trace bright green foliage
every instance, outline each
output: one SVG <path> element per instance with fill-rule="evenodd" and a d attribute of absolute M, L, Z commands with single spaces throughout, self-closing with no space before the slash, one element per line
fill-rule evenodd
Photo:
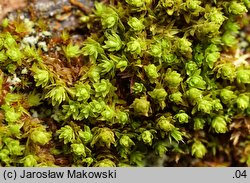
<path fill-rule="evenodd" d="M 176 120 L 177 119 L 179 122 L 180 123 L 188 123 L 189 117 L 185 112 L 181 111 L 179 113 L 174 116 Z"/>
<path fill-rule="evenodd" d="M 91 61 L 95 62 L 97 59 L 99 54 L 102 54 L 104 51 L 100 44 L 93 39 L 92 38 L 88 38 L 84 43 L 84 47 L 81 49 L 84 56 L 89 56 Z"/>
<path fill-rule="evenodd" d="M 5 52 L 6 51 L 1 50 L 3 51 L 0 51 L 0 62 L 2 62 L 6 61 L 8 57 Z"/>
<path fill-rule="evenodd" d="M 166 97 L 167 97 L 167 93 L 165 89 L 163 88 L 156 88 L 152 91 L 147 93 L 155 100 L 158 101 L 165 101 Z"/>
<path fill-rule="evenodd" d="M 10 165 L 11 161 L 11 158 L 9 157 L 10 151 L 7 149 L 1 149 L 0 152 L 0 157 L 1 161 L 5 163 L 7 166 Z"/>
<path fill-rule="evenodd" d="M 78 101 L 86 101 L 90 98 L 91 90 L 91 86 L 88 84 L 86 83 L 82 84 L 84 83 L 79 83 L 75 85 L 76 91 L 76 96 Z"/>
<path fill-rule="evenodd" d="M 200 118 L 196 117 L 193 119 L 194 123 L 194 130 L 198 130 L 203 129 L 206 122 L 203 118 Z"/>
<path fill-rule="evenodd" d="M 62 32 L 53 31 L 38 17 L 34 17 L 34 21 L 3 19 L 0 36 L 0 166 L 27 166 L 31 167 L 42 166 L 107 167 L 124 166 L 151 166 L 148 162 L 159 163 L 156 159 L 161 158 L 165 166 L 250 166 L 249 149 L 250 81 L 248 26 L 250 18 L 245 14 L 250 7 L 247 0 L 221 0 L 213 1 L 191 0 L 121 0 L 119 1 L 95 1 L 91 11 L 82 12 L 75 6 L 70 14 L 77 23 L 70 28 L 63 26 Z"/>
<path fill-rule="evenodd" d="M 141 83 L 136 83 L 138 82 L 134 83 L 134 86 L 132 88 L 133 92 L 136 94 L 144 92 L 146 90 L 145 86 Z"/>
<path fill-rule="evenodd" d="M 50 75 L 48 71 L 46 70 L 40 69 L 35 65 L 33 65 L 31 69 L 34 73 L 34 79 L 36 83 L 36 86 L 40 86 L 44 87 L 48 85 L 50 80 Z"/>
<path fill-rule="evenodd" d="M 144 69 L 146 73 L 146 74 L 150 80 L 154 80 L 158 78 L 157 77 L 160 75 L 157 73 L 157 67 L 153 64 L 151 64 L 146 66 L 145 65 Z"/>
<path fill-rule="evenodd" d="M 115 144 L 116 141 L 115 138 L 114 134 L 111 129 L 107 128 L 101 128 L 95 127 L 97 128 L 93 129 L 94 133 L 94 136 L 92 141 L 90 145 L 93 146 L 97 144 L 101 145 L 102 146 L 106 146 L 104 147 L 110 148 L 111 146 L 111 144 Z"/>
<path fill-rule="evenodd" d="M 13 123 L 18 121 L 17 120 L 21 117 L 21 113 L 15 110 L 16 109 L 8 105 L 2 105 L 1 107 L 4 111 L 5 116 L 5 120 L 9 123 Z"/>
<path fill-rule="evenodd" d="M 10 21 L 6 18 L 5 17 L 2 21 L 2 27 L 5 28 L 8 26 L 9 22 Z"/>
<path fill-rule="evenodd" d="M 95 11 L 95 15 L 99 17 L 100 17 L 102 26 L 104 29 L 108 29 L 114 27 L 118 24 L 119 18 L 118 14 L 117 13 L 113 8 L 105 6 L 103 3 L 97 3 L 96 1 L 95 6 L 96 10 Z"/>
<path fill-rule="evenodd" d="M 210 8 L 208 12 L 206 12 L 204 16 L 208 21 L 213 22 L 219 25 L 222 25 L 226 18 L 223 14 L 224 13 L 219 10 L 219 9 L 212 7 L 214 8 Z"/>
<path fill-rule="evenodd" d="M 79 156 L 81 156 L 86 157 L 85 148 L 83 144 L 71 144 L 71 146 L 73 153 Z"/>
<path fill-rule="evenodd" d="M 100 79 L 100 74 L 101 70 L 100 67 L 94 67 L 90 68 L 90 69 L 88 73 L 88 76 L 91 81 L 94 82 L 98 82 Z"/>
<path fill-rule="evenodd" d="M 130 148 L 130 147 L 135 145 L 135 144 L 131 139 L 129 136 L 125 135 L 123 135 L 119 140 L 120 145 L 126 148 Z"/>
<path fill-rule="evenodd" d="M 30 155 L 25 156 L 24 158 L 19 161 L 22 163 L 23 163 L 24 167 L 33 167 L 37 166 L 37 157 L 35 157 L 35 156 L 30 154 Z"/>
<path fill-rule="evenodd" d="M 234 34 L 233 36 L 233 34 L 229 32 L 225 32 L 222 37 L 222 41 L 226 46 L 230 46 L 230 47 L 236 44 L 237 44 L 237 40 L 235 36 Z"/>
<path fill-rule="evenodd" d="M 121 49 L 123 44 L 119 36 L 120 35 L 118 35 L 114 32 L 110 33 L 112 34 L 106 33 L 106 35 L 107 41 L 103 41 L 105 42 L 105 46 L 104 44 L 103 48 L 108 50 L 109 51 L 119 51 Z"/>
<path fill-rule="evenodd" d="M 193 155 L 197 158 L 203 158 L 203 157 L 207 152 L 207 150 L 205 146 L 199 141 L 195 141 L 192 146 L 192 155 Z"/>
<path fill-rule="evenodd" d="M 178 104 L 183 102 L 182 95 L 182 93 L 178 91 L 179 92 L 172 93 L 174 94 L 169 95 L 169 99 L 170 101 L 175 103 Z"/>
<path fill-rule="evenodd" d="M 236 99 L 236 96 L 233 91 L 230 90 L 225 88 L 226 89 L 222 89 L 220 93 L 220 97 L 222 101 L 222 102 L 226 104 L 226 103 L 230 103 L 235 97 Z"/>
<path fill-rule="evenodd" d="M 61 129 L 57 131 L 58 136 L 59 134 L 59 139 L 62 139 L 65 145 L 66 144 L 70 142 L 73 142 L 75 139 L 75 134 L 72 128 L 73 127 L 71 127 L 68 125 L 65 126 L 61 128 Z"/>
<path fill-rule="evenodd" d="M 188 81 L 186 81 L 189 87 L 192 88 L 205 89 L 206 87 L 206 83 L 203 79 L 199 74 L 199 71 L 196 72 L 191 76 L 186 80 Z"/>
<path fill-rule="evenodd" d="M 146 48 L 146 43 L 143 39 L 139 38 L 135 38 L 131 37 L 129 42 L 127 44 L 127 48 L 126 50 L 132 54 L 135 55 L 140 55 L 142 54 L 142 50 L 143 52 Z"/>
<path fill-rule="evenodd" d="M 76 120 L 77 120 L 79 116 L 79 112 L 80 104 L 77 102 L 70 100 L 68 105 L 63 105 L 62 108 L 63 106 L 63 110 L 61 110 L 65 113 L 65 117 L 66 119 L 70 117 L 71 115 L 75 121 Z"/>
<path fill-rule="evenodd" d="M 33 92 L 28 94 L 27 99 L 29 105 L 32 106 L 39 106 L 41 103 L 41 94 L 37 93 L 36 94 L 33 90 Z"/>
<path fill-rule="evenodd" d="M 110 89 L 111 91 L 113 87 L 112 84 L 108 81 L 110 80 L 105 80 L 103 79 L 99 82 L 101 83 L 94 83 L 93 86 L 95 90 L 96 94 L 95 96 L 98 97 L 100 96 L 105 97 L 110 91 Z"/>
<path fill-rule="evenodd" d="M 142 98 L 136 98 L 133 102 L 132 106 L 134 110 L 134 112 L 140 115 L 147 116 L 149 115 L 150 106 L 150 102 L 148 101 L 147 100 L 145 97 L 140 97 Z"/>
<path fill-rule="evenodd" d="M 8 131 L 14 136 L 18 138 L 20 138 L 22 134 L 21 129 L 23 125 L 22 123 L 18 124 L 9 124 L 8 127 Z"/>
<path fill-rule="evenodd" d="M 89 127 L 85 125 L 84 127 L 84 131 L 82 131 L 82 130 L 78 132 L 79 136 L 83 142 L 84 144 L 88 144 L 90 141 L 91 143 L 91 141 L 93 137 L 93 135 Z"/>
<path fill-rule="evenodd" d="M 113 60 L 106 59 L 102 59 L 98 65 L 100 67 L 101 73 L 105 74 L 110 73 L 112 75 L 113 75 L 114 67 L 115 69 L 115 64 Z"/>
<path fill-rule="evenodd" d="M 142 20 L 140 20 L 135 17 L 130 17 L 129 22 L 128 20 L 128 25 L 135 31 L 142 31 L 145 27 L 143 24 Z"/>
<path fill-rule="evenodd" d="M 220 55 L 219 48 L 214 44 L 212 44 L 208 46 L 205 51 L 205 60 L 210 68 L 212 69 L 214 65 L 215 62 L 219 59 Z"/>
<path fill-rule="evenodd" d="M 145 5 L 145 1 L 141 0 L 126 0 L 126 4 L 127 3 L 130 5 L 138 8 L 144 6 Z"/>
<path fill-rule="evenodd" d="M 232 63 L 225 63 L 221 64 L 215 67 L 218 69 L 218 73 L 217 75 L 218 79 L 220 76 L 222 79 L 226 79 L 232 81 L 230 82 L 234 81 L 234 80 L 236 76 L 236 69 Z"/>
<path fill-rule="evenodd" d="M 114 162 L 109 159 L 104 159 L 102 160 L 97 162 L 94 166 L 95 167 L 115 167 L 116 165 Z"/>
<path fill-rule="evenodd" d="M 67 93 L 64 87 L 62 86 L 55 86 L 57 87 L 53 87 L 46 95 L 45 98 L 51 98 L 52 102 L 52 104 L 53 106 L 58 105 L 64 101 L 65 101 L 67 97 Z"/>
<path fill-rule="evenodd" d="M 141 137 L 144 143 L 147 144 L 152 145 L 152 141 L 154 136 L 153 135 L 150 131 L 147 130 L 145 131 L 141 134 Z"/>
<path fill-rule="evenodd" d="M 161 41 L 156 40 L 156 41 L 151 44 L 149 48 L 149 54 L 153 56 L 153 57 L 160 58 L 161 58 L 163 53 Z"/>
<path fill-rule="evenodd" d="M 32 131 L 30 135 L 31 140 L 35 143 L 37 143 L 43 145 L 47 144 L 51 139 L 52 135 L 50 132 L 46 132 L 46 130 L 44 129 L 37 129 L 33 131 Z"/>
<path fill-rule="evenodd" d="M 114 55 L 110 55 L 110 58 L 116 62 L 116 68 L 120 70 L 121 72 L 125 71 L 128 65 L 128 61 L 125 55 L 122 55 L 122 57 L 118 57 Z"/>
<path fill-rule="evenodd" d="M 190 61 L 186 63 L 185 66 L 186 71 L 187 75 L 190 75 L 188 76 L 193 75 L 194 72 L 198 70 L 198 68 L 197 64 L 193 61 Z"/>
<path fill-rule="evenodd" d="M 240 110 L 243 110 L 247 109 L 250 103 L 249 93 L 248 95 L 246 94 L 240 94 L 237 98 L 236 100 L 237 106 Z"/>
<path fill-rule="evenodd" d="M 106 106 L 104 110 L 101 114 L 102 118 L 100 119 L 108 121 L 113 121 L 113 120 L 115 116 L 115 111 L 111 108 L 108 106 Z"/>
<path fill-rule="evenodd" d="M 202 91 L 196 88 L 193 88 L 189 89 L 186 93 L 188 98 L 192 104 L 194 104 L 198 102 L 199 101 L 203 102 L 202 101 Z"/>
<path fill-rule="evenodd" d="M 179 128 L 173 128 L 173 130 L 171 130 L 169 136 L 168 135 L 170 143 L 173 141 L 171 140 L 175 140 L 177 142 L 183 141 L 183 133 L 179 131 Z"/>
<path fill-rule="evenodd" d="M 239 69 L 238 71 L 237 69 L 236 75 L 236 79 L 238 83 L 249 84 L 250 84 L 250 72 L 249 68 L 248 70 L 243 69 Z"/>
<path fill-rule="evenodd" d="M 4 38 L 3 46 L 8 49 L 14 48 L 17 47 L 17 43 L 14 37 L 8 32 L 4 35 L 2 35 Z"/>
<path fill-rule="evenodd" d="M 157 120 L 157 127 L 161 130 L 168 132 L 173 130 L 174 129 L 174 125 L 171 123 L 171 119 L 169 118 L 167 118 L 163 116 L 162 116 L 158 119 Z"/>
<path fill-rule="evenodd" d="M 21 146 L 20 143 L 18 140 L 14 140 L 14 139 L 8 137 L 8 138 L 3 139 L 3 141 L 7 147 L 9 151 L 9 154 L 12 155 L 22 155 L 25 148 L 22 144 Z"/>
<path fill-rule="evenodd" d="M 67 46 L 62 48 L 64 52 L 66 58 L 69 60 L 72 58 L 80 56 L 81 52 L 80 47 L 78 45 L 74 45 L 71 43 L 70 42 Z"/>
<path fill-rule="evenodd" d="M 116 117 L 118 121 L 118 123 L 123 124 L 123 125 L 129 122 L 129 117 L 127 113 L 122 111 L 118 111 L 117 115 L 116 116 Z"/>
<path fill-rule="evenodd" d="M 225 132 L 229 129 L 227 129 L 227 125 L 224 117 L 222 116 L 216 116 L 216 117 L 212 119 L 212 123 L 211 125 L 213 129 L 214 129 L 216 133 L 227 133 Z"/>
<path fill-rule="evenodd" d="M 142 152 L 136 151 L 134 152 L 132 152 L 130 156 L 130 162 L 131 164 L 135 164 L 137 166 L 141 167 L 145 165 L 145 163 L 143 161 L 145 157 L 145 156 Z"/>
<path fill-rule="evenodd" d="M 183 80 L 183 79 L 180 74 L 176 71 L 171 71 L 171 69 L 168 69 L 166 75 L 165 73 L 165 77 L 164 79 L 166 82 L 168 87 L 172 88 L 173 87 L 178 87 Z"/>
<path fill-rule="evenodd" d="M 106 106 L 105 102 L 101 100 L 97 101 L 98 100 L 94 100 L 89 103 L 90 107 L 90 115 L 94 117 L 98 116 L 98 114 L 99 114 L 103 111 L 105 106 Z"/>
<path fill-rule="evenodd" d="M 190 55 L 191 51 L 192 53 L 192 49 L 191 47 L 192 43 L 185 38 L 180 38 L 176 40 L 175 43 L 176 46 L 179 52 L 180 53 L 184 55 Z"/>
<path fill-rule="evenodd" d="M 216 99 L 212 101 L 213 105 L 212 103 L 213 107 L 214 112 L 215 111 L 219 111 L 223 109 L 223 105 L 222 105 L 220 100 L 218 99 Z"/>
<path fill-rule="evenodd" d="M 197 108 L 198 108 L 197 110 L 203 113 L 211 114 L 209 113 L 211 112 L 213 108 L 213 104 L 212 101 L 211 101 L 204 99 L 199 99 L 197 102 Z"/>
<path fill-rule="evenodd" d="M 15 62 L 17 62 L 18 65 L 21 65 L 21 61 L 23 57 L 23 55 L 21 51 L 17 48 L 10 48 L 12 49 L 8 49 L 6 52 L 6 56 L 8 56 L 8 58 Z"/>
<path fill-rule="evenodd" d="M 243 3 L 240 3 L 236 1 L 232 1 L 229 5 L 228 8 L 228 12 L 233 14 L 236 15 L 243 14 L 241 13 L 247 12 L 247 10 Z"/>
<path fill-rule="evenodd" d="M 168 151 L 167 147 L 167 143 L 163 141 L 160 141 L 158 142 L 154 145 L 155 147 L 156 154 L 160 156 L 161 157 L 163 157 L 166 153 Z"/>

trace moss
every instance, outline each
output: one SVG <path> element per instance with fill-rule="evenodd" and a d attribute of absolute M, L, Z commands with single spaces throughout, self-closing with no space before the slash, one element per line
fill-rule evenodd
<path fill-rule="evenodd" d="M 244 29 L 238 21 L 247 11 L 247 7 L 242 0 L 227 1 L 219 0 L 215 2 L 194 0 L 181 1 L 122 0 L 124 1 L 95 2 L 95 6 L 89 13 L 76 11 L 80 23 L 75 31 L 65 29 L 61 32 L 43 34 L 47 26 L 41 27 L 41 20 L 25 20 L 29 23 L 4 19 L 2 25 L 0 36 L 0 71 L 1 75 L 0 86 L 0 166 L 146 166 L 154 166 L 147 163 L 147 157 L 162 158 L 167 157 L 164 166 L 211 166 L 226 164 L 230 166 L 249 166 L 249 105 L 250 90 L 249 79 L 250 68 L 247 63 L 248 53 L 237 55 L 240 43 L 239 32 Z M 32 36 L 37 40 L 31 44 L 27 39 Z M 47 47 L 41 50 L 41 43 Z"/>

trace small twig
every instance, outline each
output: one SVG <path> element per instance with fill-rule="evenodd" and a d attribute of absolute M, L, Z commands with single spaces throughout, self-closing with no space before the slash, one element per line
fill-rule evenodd
<path fill-rule="evenodd" d="M 87 14 L 89 14 L 91 12 L 90 8 L 89 8 L 80 2 L 76 0 L 69 0 L 69 2 L 73 5 L 78 7 L 84 12 Z"/>
<path fill-rule="evenodd" d="M 236 60 L 232 63 L 237 67 L 241 65 L 242 64 L 248 65 L 249 64 L 247 60 L 248 59 L 250 58 L 250 54 L 249 53 L 247 54 L 240 55 L 240 49 L 237 49 L 235 55 Z"/>

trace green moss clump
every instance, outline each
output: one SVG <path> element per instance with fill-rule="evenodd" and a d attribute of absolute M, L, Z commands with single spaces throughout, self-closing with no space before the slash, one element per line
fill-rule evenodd
<path fill-rule="evenodd" d="M 240 0 L 223 0 L 211 1 L 193 0 L 151 1 L 124 0 L 111 3 L 96 2 L 90 14 L 80 13 L 80 24 L 78 28 L 82 33 L 76 40 L 73 32 L 62 31 L 59 37 L 55 34 L 33 38 L 33 33 L 42 34 L 41 21 L 33 20 L 26 24 L 21 22 L 4 19 L 0 40 L 0 166 L 107 166 L 111 167 L 118 166 L 250 166 L 250 130 L 249 126 L 250 114 L 250 67 L 247 61 L 249 54 L 244 52 L 239 56 L 239 33 L 242 28 L 239 21 L 247 11 L 247 4 Z M 149 159 L 153 156 L 155 160 L 167 156 L 167 160 L 163 165 L 149 164 Z"/>

